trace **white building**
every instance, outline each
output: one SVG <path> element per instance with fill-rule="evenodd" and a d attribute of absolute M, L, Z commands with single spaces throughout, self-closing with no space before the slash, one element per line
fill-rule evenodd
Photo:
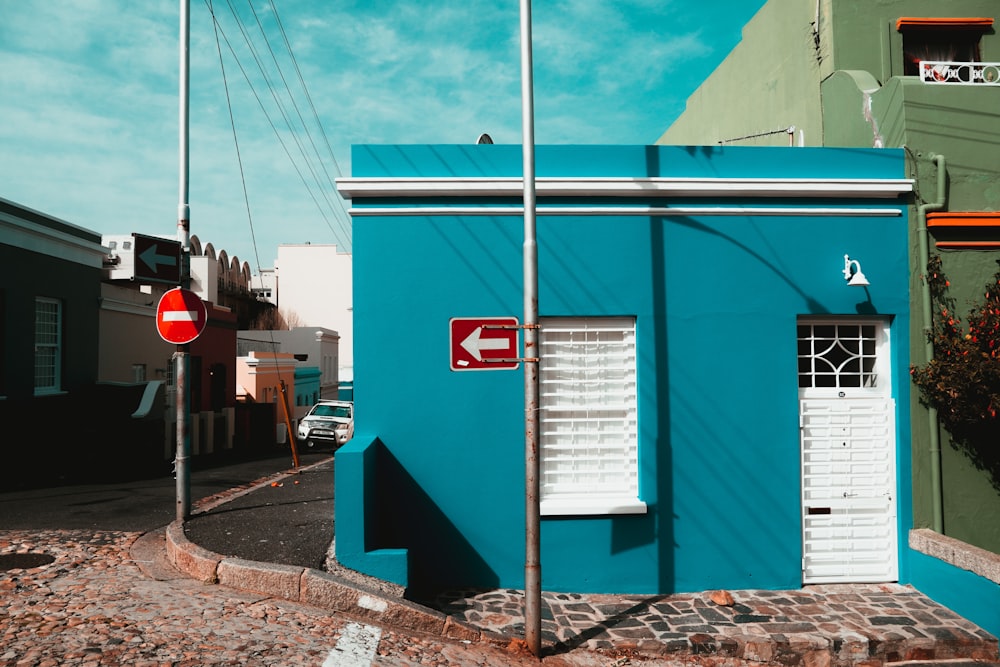
<path fill-rule="evenodd" d="M 339 363 L 338 376 L 341 383 L 353 381 L 353 313 L 352 254 L 338 251 L 336 244 L 308 244 L 283 244 L 278 246 L 278 255 L 273 272 L 261 270 L 261 277 L 255 277 L 254 288 L 271 288 L 271 300 L 288 320 L 292 327 L 316 327 L 333 330 L 339 334 Z"/>

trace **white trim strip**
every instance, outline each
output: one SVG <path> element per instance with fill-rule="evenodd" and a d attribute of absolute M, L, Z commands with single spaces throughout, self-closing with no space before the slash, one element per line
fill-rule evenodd
<path fill-rule="evenodd" d="M 611 215 L 659 217 L 704 216 L 801 216 L 824 217 L 898 217 L 902 215 L 901 209 L 892 207 L 872 208 L 824 207 L 802 207 L 702 206 L 657 207 L 649 206 L 538 206 L 535 214 L 539 216 L 607 216 Z M 523 216 L 523 206 L 477 206 L 456 205 L 450 206 L 350 207 L 349 214 L 353 217 L 445 216 Z"/>
<path fill-rule="evenodd" d="M 0 227 L 4 228 L 4 244 L 94 268 L 102 268 L 104 259 L 107 255 L 107 249 L 100 245 L 57 229 L 2 213 L 0 213 Z"/>
<path fill-rule="evenodd" d="M 893 198 L 913 191 L 914 179 L 728 178 L 688 178 L 676 177 L 622 178 L 594 177 L 569 178 L 561 177 L 540 177 L 535 180 L 538 196 L 587 196 L 594 197 L 621 196 L 778 197 L 878 197 Z M 338 191 L 347 199 L 379 197 L 519 196 L 523 194 L 521 177 L 491 177 L 469 178 L 441 177 L 349 177 L 336 180 Z"/>
<path fill-rule="evenodd" d="M 540 501 L 540 512 L 542 516 L 604 515 L 629 514 L 647 514 L 647 505 L 643 501 L 630 497 L 609 497 L 596 496 L 588 498 L 577 497 L 544 499 Z"/>

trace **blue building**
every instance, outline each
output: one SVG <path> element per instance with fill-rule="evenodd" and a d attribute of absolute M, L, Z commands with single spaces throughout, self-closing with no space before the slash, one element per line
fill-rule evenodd
<path fill-rule="evenodd" d="M 820 582 L 907 581 L 910 516 L 907 194 L 911 191 L 901 150 L 634 146 L 539 146 L 536 150 L 540 366 L 542 587 L 550 591 L 662 593 L 728 588 L 787 589 Z M 525 527 L 524 363 L 490 362 L 489 358 L 532 356 L 510 342 L 510 329 L 477 328 L 476 318 L 523 318 L 521 147 L 514 145 L 355 146 L 351 177 L 338 181 L 353 215 L 356 437 L 336 453 L 337 557 L 343 565 L 418 589 L 448 586 L 523 587 Z"/>

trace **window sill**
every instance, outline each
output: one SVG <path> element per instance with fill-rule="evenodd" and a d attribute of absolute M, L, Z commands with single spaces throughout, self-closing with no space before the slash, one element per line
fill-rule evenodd
<path fill-rule="evenodd" d="M 542 500 L 540 504 L 540 512 L 542 516 L 591 516 L 604 515 L 647 514 L 647 508 L 646 503 L 634 497 L 619 497 L 587 496 L 583 497 L 563 498 Z"/>

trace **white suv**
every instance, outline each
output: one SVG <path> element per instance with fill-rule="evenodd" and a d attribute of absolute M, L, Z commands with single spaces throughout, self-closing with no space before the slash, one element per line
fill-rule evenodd
<path fill-rule="evenodd" d="M 309 412 L 300 421 L 298 427 L 298 436 L 299 442 L 304 443 L 306 447 L 311 448 L 322 443 L 337 446 L 342 445 L 352 438 L 354 433 L 353 403 L 346 401 L 322 400 L 311 408 Z"/>

